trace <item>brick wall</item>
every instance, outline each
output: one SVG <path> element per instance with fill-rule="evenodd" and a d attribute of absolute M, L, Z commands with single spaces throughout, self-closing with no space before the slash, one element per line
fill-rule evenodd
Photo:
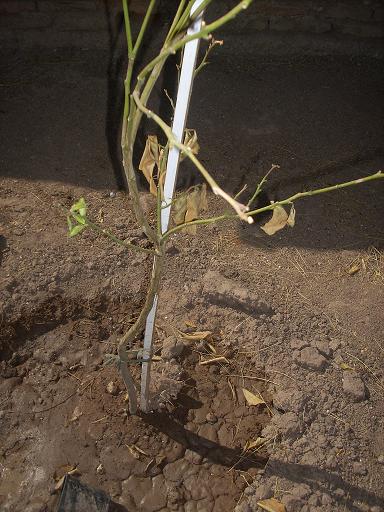
<path fill-rule="evenodd" d="M 383 41 L 384 0 L 255 0 L 249 9 L 228 26 L 223 33 L 232 38 L 232 43 L 241 45 L 245 40 L 248 50 L 265 52 L 287 50 L 287 41 L 291 43 L 291 50 L 326 52 L 353 53 L 357 51 L 369 53 L 380 53 Z M 121 3 L 119 0 L 0 0 L 0 43 L 2 47 L 85 47 L 108 48 L 109 40 L 108 31 L 116 22 Z M 208 13 L 209 17 L 221 15 L 236 2 L 228 0 L 216 0 Z M 144 0 L 131 0 L 137 21 L 142 14 Z M 170 4 L 176 5 L 176 0 L 162 0 L 160 9 L 164 12 Z"/>

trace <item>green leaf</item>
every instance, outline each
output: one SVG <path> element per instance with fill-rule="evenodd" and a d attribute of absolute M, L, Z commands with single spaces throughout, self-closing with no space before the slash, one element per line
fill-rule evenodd
<path fill-rule="evenodd" d="M 73 212 L 78 212 L 83 218 L 86 214 L 87 210 L 87 206 L 84 198 L 82 196 L 77 202 L 73 204 L 70 210 L 73 214 Z"/>
<path fill-rule="evenodd" d="M 73 217 L 79 224 L 84 225 L 86 224 L 86 218 L 82 216 L 79 214 L 72 212 L 72 215 Z"/>
<path fill-rule="evenodd" d="M 86 227 L 86 225 L 76 225 L 71 229 L 69 233 L 69 237 L 73 237 L 77 235 L 83 231 Z"/>
<path fill-rule="evenodd" d="M 67 216 L 67 220 L 68 230 L 71 231 L 73 226 L 70 216 Z"/>

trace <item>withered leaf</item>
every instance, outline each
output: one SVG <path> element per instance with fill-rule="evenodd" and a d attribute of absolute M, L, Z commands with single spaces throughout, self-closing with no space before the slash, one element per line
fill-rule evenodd
<path fill-rule="evenodd" d="M 289 216 L 285 210 L 282 206 L 278 205 L 273 210 L 273 214 L 271 219 L 265 224 L 261 228 L 265 233 L 269 235 L 274 235 L 278 231 L 282 229 L 287 225 Z"/>
<path fill-rule="evenodd" d="M 187 209 L 187 198 L 186 194 L 182 194 L 184 195 L 181 195 L 174 201 L 172 211 L 174 221 L 176 225 L 179 225 L 184 223 L 185 221 L 185 217 Z"/>
<path fill-rule="evenodd" d="M 191 149 L 189 150 L 194 154 L 198 154 L 200 148 L 199 145 L 196 130 L 192 129 L 186 129 L 185 132 L 184 141 L 184 145 Z M 181 153 L 180 157 L 180 161 L 182 161 L 186 156 L 185 154 Z"/>
<path fill-rule="evenodd" d="M 249 451 L 262 446 L 266 441 L 266 439 L 261 437 L 257 437 L 256 440 L 251 440 L 247 441 L 243 449 L 245 451 L 243 452 Z"/>
<path fill-rule="evenodd" d="M 294 205 L 292 204 L 291 208 L 287 221 L 287 225 L 291 227 L 294 227 L 295 225 L 295 221 L 296 211 Z"/>
<path fill-rule="evenodd" d="M 285 508 L 284 504 L 274 498 L 270 498 L 257 502 L 257 505 L 267 512 L 286 512 L 286 508 Z"/>
<path fill-rule="evenodd" d="M 197 331 L 193 333 L 185 333 L 181 331 L 179 331 L 179 333 L 183 338 L 191 341 L 198 340 L 203 340 L 209 337 L 212 333 L 211 331 Z"/>
<path fill-rule="evenodd" d="M 243 393 L 245 398 L 248 405 L 253 406 L 259 405 L 261 404 L 265 404 L 265 401 L 261 398 L 248 390 L 244 388 L 242 388 Z"/>
<path fill-rule="evenodd" d="M 155 166 L 159 164 L 159 147 L 157 137 L 156 135 L 149 135 L 147 139 L 146 144 L 139 166 L 139 168 L 143 173 L 146 179 L 150 186 L 150 191 L 153 195 L 157 196 L 157 189 L 153 174 Z"/>

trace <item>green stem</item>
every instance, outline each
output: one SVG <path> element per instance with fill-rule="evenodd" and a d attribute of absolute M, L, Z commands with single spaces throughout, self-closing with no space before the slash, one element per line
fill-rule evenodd
<path fill-rule="evenodd" d="M 176 233 L 190 226 L 199 225 L 206 225 L 217 222 L 225 220 L 234 219 L 238 218 L 237 215 L 229 214 L 224 214 L 219 216 L 208 218 L 203 219 L 199 219 L 178 225 L 173 228 L 169 229 L 162 237 L 161 241 L 162 243 L 168 239 L 171 235 Z"/>
<path fill-rule="evenodd" d="M 142 23 L 141 28 L 140 30 L 132 52 L 135 57 L 140 47 L 142 41 L 149 22 L 150 17 L 155 6 L 157 0 L 151 0 L 146 12 L 145 17 Z"/>
<path fill-rule="evenodd" d="M 137 252 L 141 252 L 154 255 L 156 254 L 156 251 L 149 249 L 143 248 L 120 239 L 114 235 L 109 231 L 102 228 L 96 224 L 86 219 L 86 225 L 98 233 L 108 238 L 117 244 L 130 250 Z"/>
<path fill-rule="evenodd" d="M 132 38 L 131 23 L 130 25 L 129 11 L 128 7 L 127 0 L 122 0 L 123 5 L 123 9 L 125 26 L 126 35 L 128 51 L 128 56 L 130 56 L 132 52 L 133 47 Z"/>
<path fill-rule="evenodd" d="M 281 206 L 293 203 L 295 201 L 306 197 L 318 195 L 320 194 L 334 191 L 352 186 L 358 185 L 367 182 L 378 179 L 383 179 L 384 175 L 383 171 L 379 171 L 374 174 L 365 177 L 334 185 L 305 192 L 300 192 L 293 195 L 283 200 L 274 202 L 270 205 L 251 211 L 247 213 L 248 216 L 252 216 L 256 215 L 265 211 L 273 210 L 277 206 Z"/>
<path fill-rule="evenodd" d="M 181 0 L 178 8 L 172 23 L 165 40 L 165 43 L 168 43 L 173 37 L 175 33 L 175 29 L 179 21 L 186 2 L 186 0 Z"/>
<path fill-rule="evenodd" d="M 280 166 L 273 164 L 270 169 L 262 179 L 258 185 L 253 195 L 249 201 L 248 200 L 247 206 L 250 207 L 257 197 L 261 191 L 264 184 L 266 182 L 269 175 L 273 170 L 280 168 Z"/>
<path fill-rule="evenodd" d="M 366 177 L 346 182 L 323 188 L 305 192 L 297 193 L 290 197 L 280 201 L 277 201 L 268 206 L 264 207 L 248 212 L 247 215 L 254 216 L 263 212 L 272 210 L 277 206 L 281 206 L 291 204 L 296 200 L 301 199 L 305 197 L 317 195 L 323 193 L 329 192 L 356 185 L 378 179 L 384 179 L 384 175 L 383 171 L 379 171 Z M 237 218 L 237 215 L 226 213 L 219 216 L 203 219 L 199 219 L 176 226 L 173 228 L 168 230 L 163 236 L 161 240 L 163 242 L 172 235 L 180 231 L 189 226 L 196 225 L 205 225 L 225 220 L 233 220 Z"/>

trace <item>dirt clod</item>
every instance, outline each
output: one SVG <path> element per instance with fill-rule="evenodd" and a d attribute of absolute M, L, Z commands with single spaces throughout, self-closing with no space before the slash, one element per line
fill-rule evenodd
<path fill-rule="evenodd" d="M 343 390 L 345 394 L 355 402 L 359 402 L 364 401 L 367 397 L 367 393 L 365 385 L 363 381 L 360 376 L 356 373 L 352 371 L 344 371 L 342 381 L 343 379 Z"/>
<path fill-rule="evenodd" d="M 327 363 L 327 359 L 314 347 L 305 347 L 298 353 L 295 359 L 300 365 L 306 368 L 313 370 L 320 371 L 324 369 Z"/>

